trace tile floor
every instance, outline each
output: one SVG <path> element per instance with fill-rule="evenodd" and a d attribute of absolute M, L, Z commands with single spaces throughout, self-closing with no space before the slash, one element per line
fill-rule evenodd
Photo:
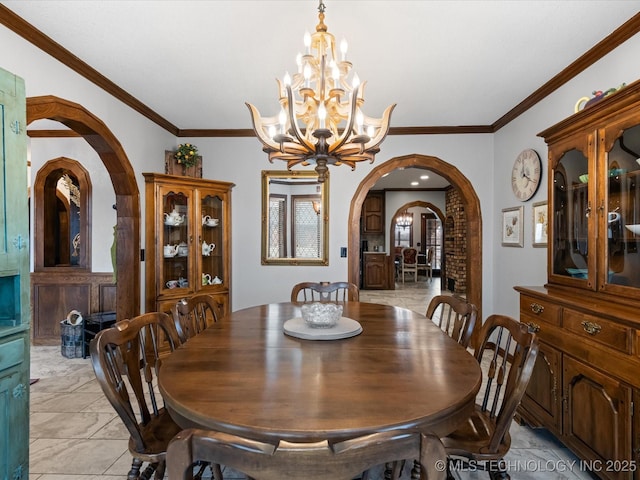
<path fill-rule="evenodd" d="M 67 359 L 61 356 L 59 347 L 32 347 L 31 377 L 40 379 L 31 387 L 30 438 L 30 480 L 124 480 L 132 462 L 127 449 L 128 435 L 119 418 L 103 395 L 95 379 L 89 359 Z M 512 479 L 591 479 L 588 473 L 580 471 L 577 459 L 545 430 L 534 430 L 514 424 L 511 430 L 513 440 L 511 450 L 506 459 Z M 440 293 L 438 279 L 430 283 L 422 281 L 406 284 L 393 291 L 361 291 L 361 301 L 393 305 L 408 308 L 423 314 L 430 297 Z M 462 480 L 488 477 L 487 473 L 456 470 L 456 475 Z M 225 472 L 225 478 L 244 478 L 232 472 Z M 383 477 L 379 473 L 374 476 L 376 480 Z M 406 471 L 402 479 L 410 477 Z"/>

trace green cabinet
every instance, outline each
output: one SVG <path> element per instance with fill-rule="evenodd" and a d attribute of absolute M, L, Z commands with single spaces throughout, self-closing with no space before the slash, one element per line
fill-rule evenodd
<path fill-rule="evenodd" d="M 29 420 L 29 337 L 30 322 L 29 251 L 28 245 L 29 233 L 29 220 L 27 178 L 26 104 L 24 81 L 0 68 L 0 278 L 0 479 L 25 480 L 29 479 L 28 464 L 29 459 L 28 444 Z"/>

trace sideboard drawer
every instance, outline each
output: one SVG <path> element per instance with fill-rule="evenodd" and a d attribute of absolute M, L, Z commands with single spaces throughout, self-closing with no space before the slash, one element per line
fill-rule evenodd
<path fill-rule="evenodd" d="M 625 353 L 632 354 L 632 348 L 633 329 L 617 323 L 595 316 L 572 311 L 567 309 L 564 312 L 563 320 L 564 328 L 582 337 L 591 339 Z"/>
<path fill-rule="evenodd" d="M 520 312 L 527 315 L 527 317 L 533 317 L 557 326 L 560 326 L 561 311 L 561 307 L 555 304 L 549 302 L 525 295 L 520 295 Z M 521 319 L 526 323 L 525 319 Z"/>

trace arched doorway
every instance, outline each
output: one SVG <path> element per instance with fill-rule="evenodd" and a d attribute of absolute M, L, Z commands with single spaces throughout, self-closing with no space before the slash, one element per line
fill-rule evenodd
<path fill-rule="evenodd" d="M 434 171 L 449 181 L 451 185 L 459 190 L 465 209 L 467 220 L 466 224 L 467 254 L 466 266 L 468 275 L 467 298 L 478 307 L 480 319 L 482 310 L 482 223 L 480 203 L 472 184 L 456 167 L 436 157 L 417 154 L 413 154 L 394 158 L 380 165 L 372 171 L 362 180 L 356 191 L 352 200 L 349 215 L 349 231 L 348 236 L 349 260 L 348 281 L 360 285 L 359 259 L 358 255 L 360 240 L 359 221 L 363 203 L 368 192 L 382 176 L 399 168 L 418 167 Z M 481 322 L 477 323 L 478 328 Z"/>
<path fill-rule="evenodd" d="M 99 155 L 109 173 L 116 197 L 117 221 L 117 255 L 116 259 L 117 275 L 116 291 L 117 315 L 118 320 L 137 316 L 140 312 L 140 205 L 139 192 L 133 169 L 119 141 L 101 120 L 80 105 L 54 96 L 27 97 L 27 125 L 42 118 L 60 122 L 84 138 Z"/>
<path fill-rule="evenodd" d="M 416 200 L 407 203 L 399 207 L 393 215 L 391 219 L 389 233 L 390 245 L 389 252 L 393 255 L 397 255 L 397 250 L 395 250 L 395 241 L 394 241 L 396 230 L 396 220 L 401 213 L 415 207 L 429 210 L 437 216 L 441 223 L 444 233 L 445 221 L 445 214 L 435 205 L 433 203 L 420 200 Z M 442 243 L 442 237 L 439 242 Z"/>

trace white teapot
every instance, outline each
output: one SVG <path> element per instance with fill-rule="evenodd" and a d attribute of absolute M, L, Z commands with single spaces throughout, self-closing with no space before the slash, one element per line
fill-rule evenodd
<path fill-rule="evenodd" d="M 173 257 L 178 253 L 178 249 L 177 245 L 172 245 L 168 244 L 163 247 L 164 257 Z"/>
<path fill-rule="evenodd" d="M 206 241 L 203 241 L 202 246 L 202 255 L 205 256 L 210 256 L 212 252 L 215 248 L 215 244 L 213 243 L 209 244 L 208 245 Z"/>
<path fill-rule="evenodd" d="M 185 219 L 185 216 L 178 213 L 174 207 L 173 212 L 169 213 L 164 213 L 165 223 L 165 224 L 170 225 L 179 225 L 183 223 Z"/>
<path fill-rule="evenodd" d="M 181 242 L 181 243 L 177 245 L 177 252 L 179 256 L 183 257 L 188 255 L 188 246 L 185 242 Z"/>

